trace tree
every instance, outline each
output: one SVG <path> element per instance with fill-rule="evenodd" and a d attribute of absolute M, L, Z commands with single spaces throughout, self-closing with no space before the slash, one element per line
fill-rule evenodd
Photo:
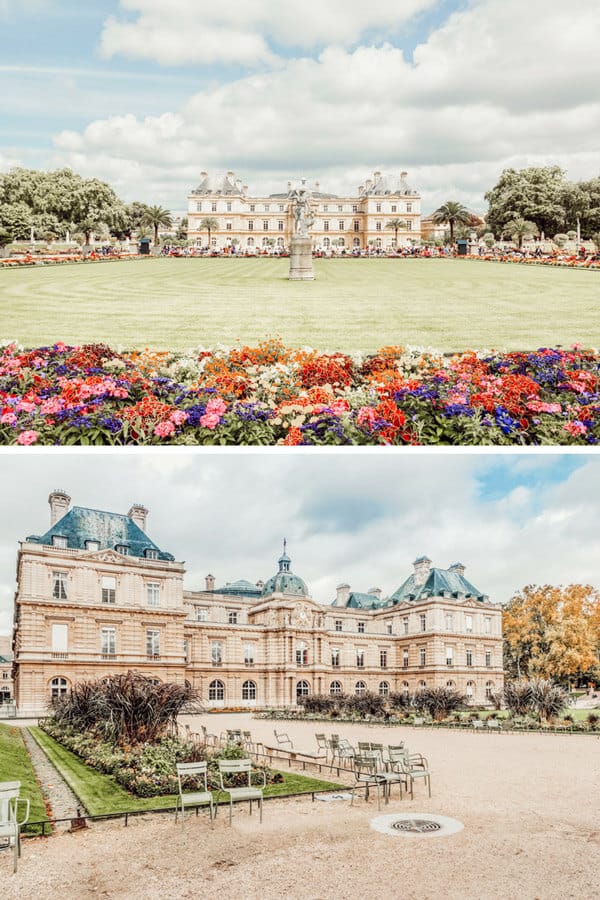
<path fill-rule="evenodd" d="M 14 240 L 13 233 L 9 230 L 0 225 L 0 249 L 4 248 Z"/>
<path fill-rule="evenodd" d="M 393 218 L 386 223 L 386 228 L 394 230 L 394 244 L 397 248 L 398 240 L 398 231 L 407 227 L 406 221 L 400 218 Z"/>
<path fill-rule="evenodd" d="M 169 228 L 172 224 L 172 219 L 169 211 L 163 207 L 155 205 L 155 206 L 148 206 L 142 218 L 142 224 L 152 227 L 154 230 L 154 244 L 158 245 L 158 232 L 160 227 Z"/>
<path fill-rule="evenodd" d="M 519 217 L 513 220 L 506 225 L 504 230 L 513 240 L 517 240 L 519 249 L 521 250 L 524 238 L 530 239 L 538 234 L 538 229 L 535 223 L 525 220 Z"/>
<path fill-rule="evenodd" d="M 538 677 L 566 681 L 570 678 L 592 673 L 598 668 L 600 641 L 600 593 L 590 586 L 576 585 L 557 587 L 548 586 L 527 586 L 510 600 L 503 611 L 503 627 L 505 643 L 505 668 L 511 677 Z"/>
<path fill-rule="evenodd" d="M 502 233 L 510 221 L 520 218 L 535 223 L 539 230 L 547 234 L 552 234 L 567 227 L 565 202 L 567 186 L 563 170 L 556 166 L 531 168 L 521 170 L 509 169 L 504 170 L 497 184 L 484 196 L 489 205 L 486 220 L 491 230 L 498 234 Z"/>
<path fill-rule="evenodd" d="M 586 208 L 583 210 L 580 217 L 582 234 L 588 237 L 600 231 L 600 176 L 587 181 L 579 182 L 576 186 L 586 195 L 588 202 Z"/>
<path fill-rule="evenodd" d="M 200 230 L 207 230 L 208 234 L 208 245 L 210 249 L 211 243 L 211 233 L 218 229 L 218 221 L 213 217 L 204 217 L 201 221 L 199 226 Z"/>
<path fill-rule="evenodd" d="M 431 219 L 436 224 L 448 224 L 450 228 L 450 243 L 454 242 L 454 227 L 456 223 L 465 224 L 469 224 L 473 218 L 470 212 L 460 203 L 453 201 L 448 201 L 433 212 Z"/>

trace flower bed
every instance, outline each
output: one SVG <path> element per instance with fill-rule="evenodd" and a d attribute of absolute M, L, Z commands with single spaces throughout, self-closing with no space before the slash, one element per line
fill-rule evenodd
<path fill-rule="evenodd" d="M 542 349 L 534 352 L 490 353 L 464 352 L 451 356 L 390 346 L 372 355 L 331 353 L 285 347 L 279 340 L 270 340 L 251 348 L 206 350 L 183 353 L 140 351 L 119 353 L 104 345 L 68 346 L 62 343 L 26 351 L 12 343 L 0 350 L 0 444 L 30 444 L 307 445 L 580 445 L 597 444 L 600 437 L 600 353 L 588 349 Z"/>

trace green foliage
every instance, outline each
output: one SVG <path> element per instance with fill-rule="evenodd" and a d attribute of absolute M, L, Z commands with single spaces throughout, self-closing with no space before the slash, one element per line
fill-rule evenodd
<path fill-rule="evenodd" d="M 425 688 L 417 692 L 412 699 L 412 705 L 419 711 L 428 713 L 434 720 L 439 721 L 447 717 L 453 712 L 463 707 L 466 702 L 466 697 L 453 689 L 442 686 L 431 688 Z"/>
<path fill-rule="evenodd" d="M 530 239 L 539 233 L 538 229 L 535 223 L 524 219 L 519 216 L 507 223 L 504 230 L 513 240 L 517 240 L 519 248 L 522 248 L 523 239 Z"/>
<path fill-rule="evenodd" d="M 504 701 L 509 711 L 514 715 L 521 716 L 526 715 L 531 711 L 532 699 L 532 693 L 530 683 L 523 680 L 507 681 L 504 688 Z"/>
<path fill-rule="evenodd" d="M 461 224 L 466 225 L 472 223 L 473 217 L 471 213 L 461 204 L 455 201 L 448 201 L 432 213 L 432 221 L 436 224 L 448 224 L 450 228 L 450 242 L 452 243 L 454 239 L 454 229 L 456 224 Z"/>
<path fill-rule="evenodd" d="M 166 209 L 160 206 L 148 206 L 142 216 L 141 224 L 154 228 L 154 244 L 158 245 L 158 232 L 160 227 L 169 228 L 172 223 L 170 212 Z"/>
<path fill-rule="evenodd" d="M 568 693 L 560 686 L 548 680 L 542 679 L 536 679 L 530 682 L 531 696 L 531 709 L 542 719 L 550 720 L 556 718 L 567 705 L 568 699 Z"/>
<path fill-rule="evenodd" d="M 0 724 L 0 781 L 21 781 L 20 796 L 30 800 L 30 822 L 46 821 L 48 816 L 45 804 L 38 781 L 27 750 L 24 743 L 22 729 Z M 35 833 L 42 830 L 38 827 L 25 828 L 26 832 Z"/>

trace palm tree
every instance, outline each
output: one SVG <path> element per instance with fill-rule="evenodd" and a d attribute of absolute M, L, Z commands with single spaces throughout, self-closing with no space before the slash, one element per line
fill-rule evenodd
<path fill-rule="evenodd" d="M 454 242 L 454 227 L 455 223 L 468 224 L 472 221 L 472 214 L 460 203 L 453 201 L 447 201 L 434 212 L 431 217 L 432 221 L 436 224 L 449 224 L 450 228 L 450 243 Z"/>
<path fill-rule="evenodd" d="M 149 206 L 144 212 L 141 220 L 143 224 L 154 228 L 154 244 L 158 245 L 158 233 L 159 227 L 169 228 L 172 224 L 170 212 L 160 206 Z"/>
<path fill-rule="evenodd" d="M 398 241 L 398 231 L 407 227 L 407 224 L 405 220 L 399 218 L 395 218 L 388 221 L 385 228 L 393 229 L 395 233 L 394 243 L 397 248 Z"/>
<path fill-rule="evenodd" d="M 211 244 L 211 232 L 218 229 L 218 224 L 217 220 L 213 217 L 204 217 L 201 221 L 199 226 L 200 230 L 207 230 L 208 234 L 208 246 L 210 250 Z"/>
<path fill-rule="evenodd" d="M 521 249 L 524 238 L 530 238 L 536 236 L 539 232 L 535 223 L 525 220 L 521 217 L 518 217 L 507 223 L 504 230 L 508 233 L 513 240 L 518 240 L 518 248 Z"/>

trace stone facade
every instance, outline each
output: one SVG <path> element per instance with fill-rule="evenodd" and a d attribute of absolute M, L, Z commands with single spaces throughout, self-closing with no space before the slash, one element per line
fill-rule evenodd
<path fill-rule="evenodd" d="M 315 220 L 310 232 L 313 249 L 327 251 L 334 247 L 340 252 L 371 248 L 385 250 L 393 248 L 396 242 L 396 231 L 387 225 L 396 218 L 406 223 L 398 231 L 397 246 L 418 242 L 421 235 L 421 197 L 406 182 L 407 173 L 403 172 L 398 176 L 388 176 L 377 172 L 358 187 L 357 195 L 342 197 L 323 192 L 318 182 L 311 188 Z M 260 197 L 249 195 L 247 186 L 232 171 L 223 176 L 211 176 L 202 171 L 200 185 L 188 195 L 188 239 L 196 242 L 198 248 L 208 247 L 208 230 L 200 225 L 204 219 L 214 219 L 218 225 L 210 234 L 211 249 L 218 250 L 234 246 L 241 252 L 275 249 L 289 249 L 293 228 L 291 203 L 292 183 L 288 181 L 287 192 Z"/>
<path fill-rule="evenodd" d="M 0 636 L 0 704 L 12 700 L 14 695 L 14 689 L 12 673 L 13 658 L 11 645 L 12 641 L 10 636 Z"/>
<path fill-rule="evenodd" d="M 364 594 L 340 584 L 335 599 L 327 604 L 314 601 L 305 582 L 291 571 L 291 561 L 284 549 L 275 574 L 264 583 L 237 582 L 218 587 L 212 575 L 207 576 L 204 590 L 183 590 L 184 565 L 160 549 L 144 534 L 147 510 L 134 506 L 127 516 L 73 507 L 42 536 L 31 536 L 19 545 L 15 620 L 15 695 L 20 712 L 42 711 L 51 699 L 77 681 L 135 669 L 152 678 L 191 683 L 208 707 L 255 707 L 293 705 L 302 694 L 414 691 L 420 687 L 451 684 L 480 704 L 503 684 L 501 609 L 464 579 L 464 568 L 459 563 L 447 570 L 435 569 L 426 557 L 416 560 L 414 573 L 387 599 L 377 587 Z"/>

